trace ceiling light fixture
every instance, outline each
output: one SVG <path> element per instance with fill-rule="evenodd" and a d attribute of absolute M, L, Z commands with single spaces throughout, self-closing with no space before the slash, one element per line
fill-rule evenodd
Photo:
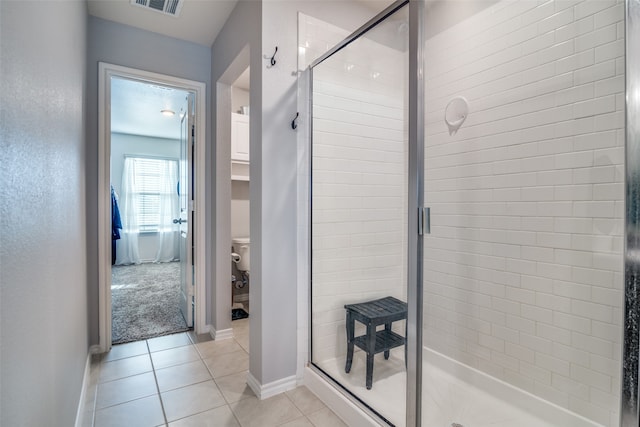
<path fill-rule="evenodd" d="M 175 112 L 172 110 L 166 109 L 164 109 L 160 111 L 164 116 L 170 117 L 175 115 Z"/>

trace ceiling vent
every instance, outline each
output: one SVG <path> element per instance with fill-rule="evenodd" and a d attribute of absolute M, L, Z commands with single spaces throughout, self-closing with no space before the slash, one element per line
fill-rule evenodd
<path fill-rule="evenodd" d="M 177 17 L 181 11 L 183 0 L 131 0 L 131 4 L 137 6 L 142 7 L 160 12 L 169 15 Z"/>

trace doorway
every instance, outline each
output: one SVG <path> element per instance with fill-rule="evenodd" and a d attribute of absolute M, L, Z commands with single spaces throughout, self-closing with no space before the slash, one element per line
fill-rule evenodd
<path fill-rule="evenodd" d="M 248 320 L 250 309 L 249 291 L 251 282 L 250 275 L 250 178 L 249 170 L 250 160 L 250 136 L 249 124 L 250 104 L 250 68 L 247 68 L 231 86 L 231 204 L 230 208 L 232 247 L 232 284 L 231 313 L 236 339 L 238 339 L 239 325 L 246 325 L 246 334 L 241 334 L 243 339 L 248 342 Z"/>
<path fill-rule="evenodd" d="M 196 334 L 205 329 L 204 276 L 204 239 L 197 236 L 204 236 L 204 192 L 205 84 L 197 82 L 101 63 L 100 67 L 99 116 L 99 191 L 100 319 L 100 351 L 108 351 L 113 343 L 133 341 L 193 328 Z M 119 214 L 119 219 L 115 216 L 114 201 Z M 131 322 L 134 317 L 141 322 Z"/>
<path fill-rule="evenodd" d="M 187 237 L 183 238 L 181 212 L 188 216 L 187 200 L 191 197 L 188 150 L 182 149 L 188 145 L 192 94 L 188 91 L 135 80 L 111 77 L 111 136 L 112 258 L 111 292 L 112 310 L 112 343 L 117 344 L 185 331 L 193 326 L 192 307 L 188 283 L 192 283 Z"/>
<path fill-rule="evenodd" d="M 216 132 L 215 157 L 216 170 L 215 191 L 215 250 L 214 283 L 215 305 L 212 309 L 211 335 L 217 340 L 231 338 L 237 334 L 238 320 L 232 322 L 232 306 L 237 302 L 237 307 L 250 314 L 249 301 L 250 295 L 256 288 L 250 284 L 248 256 L 241 259 L 233 255 L 236 245 L 241 252 L 248 248 L 249 244 L 251 191 L 249 171 L 251 167 L 250 154 L 250 141 L 255 135 L 250 132 L 251 122 L 249 112 L 250 95 L 249 48 L 247 45 L 236 57 L 216 83 L 215 110 L 215 126 Z M 249 340 L 248 326 L 253 316 L 241 320 L 240 324 L 247 325 L 241 332 L 247 345 Z M 243 142 L 236 145 L 236 153 L 232 155 L 232 139 L 240 136 Z M 237 237 L 244 238 L 234 245 L 233 239 Z M 234 259 L 242 264 L 234 263 Z"/>

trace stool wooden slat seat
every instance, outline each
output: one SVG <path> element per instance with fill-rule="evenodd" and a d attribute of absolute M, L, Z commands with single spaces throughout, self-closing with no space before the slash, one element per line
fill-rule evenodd
<path fill-rule="evenodd" d="M 392 331 L 391 327 L 393 322 L 407 319 L 407 304 L 393 297 L 386 297 L 362 303 L 344 305 L 346 312 L 347 354 L 345 372 L 349 373 L 352 365 L 354 345 L 365 351 L 367 355 L 366 380 L 366 389 L 372 389 L 373 361 L 375 354 L 383 352 L 386 360 L 390 354 L 389 350 L 406 344 L 406 338 Z M 366 326 L 366 333 L 360 337 L 355 337 L 355 320 Z M 377 325 L 385 325 L 384 330 L 376 331 Z M 405 347 L 405 362 L 406 360 L 406 345 Z M 405 337 L 406 335 L 406 322 L 405 324 Z"/>

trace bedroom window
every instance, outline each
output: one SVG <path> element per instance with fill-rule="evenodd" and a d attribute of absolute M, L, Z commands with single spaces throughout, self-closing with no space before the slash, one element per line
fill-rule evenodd
<path fill-rule="evenodd" d="M 130 157 L 125 160 L 125 173 L 128 177 L 129 187 L 123 191 L 129 191 L 133 197 L 135 213 L 139 232 L 158 232 L 173 228 L 172 220 L 175 216 L 178 200 L 177 196 L 178 168 L 177 160 L 140 157 Z"/>

